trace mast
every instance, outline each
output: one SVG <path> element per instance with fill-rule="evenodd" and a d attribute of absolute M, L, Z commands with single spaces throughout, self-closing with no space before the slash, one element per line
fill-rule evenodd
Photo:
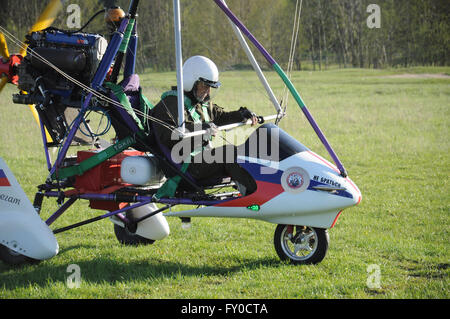
<path fill-rule="evenodd" d="M 184 116 L 184 95 L 183 80 L 182 57 L 181 29 L 180 4 L 179 0 L 173 0 L 174 20 L 175 44 L 176 61 L 177 75 L 177 84 L 178 118 L 178 126 L 183 134 L 185 133 Z"/>

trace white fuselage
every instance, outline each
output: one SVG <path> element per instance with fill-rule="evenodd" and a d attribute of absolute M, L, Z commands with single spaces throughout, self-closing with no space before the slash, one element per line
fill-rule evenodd
<path fill-rule="evenodd" d="M 239 157 L 244 162 L 243 167 L 252 167 L 252 175 L 256 176 L 258 189 L 255 193 L 213 206 L 207 206 L 196 209 L 178 212 L 169 212 L 164 216 L 195 217 L 228 217 L 257 219 L 278 224 L 284 224 L 301 225 L 322 228 L 331 228 L 339 213 L 344 209 L 358 204 L 361 200 L 361 194 L 357 186 L 347 177 L 342 177 L 335 166 L 312 151 L 304 151 L 291 156 L 279 162 L 267 161 L 246 157 Z M 258 205 L 260 210 L 253 210 L 248 207 L 252 205 Z M 267 181 L 258 181 L 259 177 Z M 258 171 L 255 175 L 255 167 Z"/>

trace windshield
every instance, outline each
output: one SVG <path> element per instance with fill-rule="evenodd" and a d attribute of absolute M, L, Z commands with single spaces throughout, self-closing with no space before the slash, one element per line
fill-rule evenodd
<path fill-rule="evenodd" d="M 293 138 L 279 127 L 271 123 L 263 124 L 251 134 L 244 144 L 239 147 L 239 155 L 245 154 L 245 156 L 250 157 L 273 161 L 281 161 L 288 157 L 304 151 L 308 151 L 309 149 Z"/>

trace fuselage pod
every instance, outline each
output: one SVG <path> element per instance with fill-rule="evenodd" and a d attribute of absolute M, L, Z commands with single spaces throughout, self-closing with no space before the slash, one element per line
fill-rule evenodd
<path fill-rule="evenodd" d="M 0 244 L 19 254 L 35 259 L 40 260 L 48 259 L 58 254 L 59 246 L 53 233 L 43 220 L 41 219 L 14 176 L 2 158 L 0 158 Z"/>

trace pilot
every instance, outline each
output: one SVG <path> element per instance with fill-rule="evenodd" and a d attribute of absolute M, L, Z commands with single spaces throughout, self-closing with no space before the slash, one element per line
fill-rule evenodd
<path fill-rule="evenodd" d="M 188 149 L 193 151 L 188 154 L 184 154 L 182 170 L 184 170 L 197 181 L 201 181 L 231 177 L 243 195 L 250 194 L 256 190 L 256 184 L 249 174 L 236 163 L 236 149 L 234 145 L 227 144 L 223 146 L 215 148 L 208 147 L 210 140 L 216 135 L 218 126 L 247 121 L 251 119 L 253 125 L 257 124 L 258 120 L 255 114 L 243 106 L 234 111 L 226 111 L 221 107 L 211 102 L 211 90 L 216 90 L 220 86 L 218 70 L 214 62 L 203 56 L 193 56 L 186 60 L 183 67 L 184 106 L 185 130 L 191 132 L 201 129 L 208 133 L 199 138 L 186 138 L 182 141 L 174 137 L 173 133 L 168 127 L 155 122 L 153 123 L 154 137 L 166 157 L 170 155 L 173 162 L 181 162 L 174 158 L 174 150 L 179 148 L 179 143 L 190 144 Z M 152 109 L 152 116 L 169 124 L 174 127 L 178 127 L 178 109 L 177 88 L 172 86 L 172 90 L 162 94 L 161 101 Z M 210 159 L 215 159 L 212 163 Z"/>

